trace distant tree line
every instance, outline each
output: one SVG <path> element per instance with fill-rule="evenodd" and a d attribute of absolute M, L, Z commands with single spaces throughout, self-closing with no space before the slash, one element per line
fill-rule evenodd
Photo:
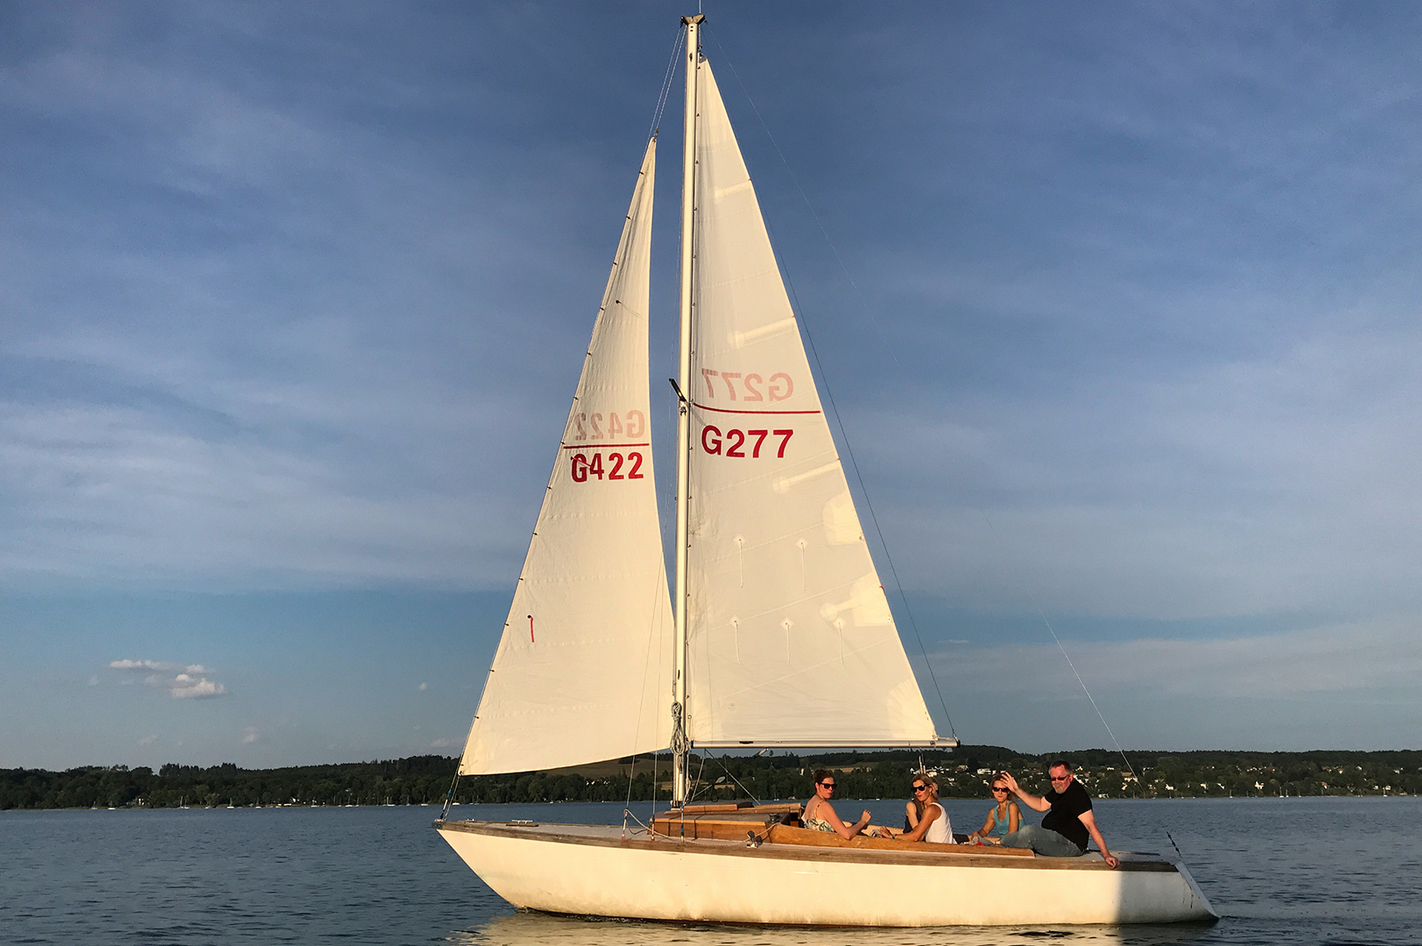
<path fill-rule="evenodd" d="M 150 808 L 303 805 L 317 806 L 443 804 L 451 789 L 458 760 L 442 756 L 420 756 L 397 760 L 256 770 L 228 764 L 206 767 L 166 764 L 159 769 L 91 766 L 59 772 L 25 769 L 0 770 L 0 810 L 17 809 L 139 807 Z M 1114 752 L 1099 749 L 1064 753 L 1094 796 L 1115 798 L 1394 795 L 1422 794 L 1422 751 L 1357 752 L 1343 751 L 1281 752 Z M 1029 755 L 994 746 L 962 746 L 952 752 L 919 753 L 911 751 L 801 755 L 786 753 L 757 756 L 692 756 L 697 800 L 805 798 L 809 793 L 809 773 L 820 767 L 836 770 L 840 798 L 851 799 L 907 797 L 910 776 L 921 764 L 938 778 L 943 797 L 984 797 L 992 776 L 1001 769 L 1012 771 L 1026 786 L 1044 790 L 1043 769 L 1054 755 Z M 654 773 L 653 759 L 621 760 L 623 765 L 549 772 L 463 777 L 454 786 L 453 800 L 463 803 L 529 803 L 570 801 L 644 801 L 668 797 L 667 757 L 662 755 Z"/>

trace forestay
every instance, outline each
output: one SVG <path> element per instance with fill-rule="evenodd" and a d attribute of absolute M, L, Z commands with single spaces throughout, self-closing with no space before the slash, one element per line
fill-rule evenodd
<path fill-rule="evenodd" d="M 673 627 L 658 520 L 649 432 L 648 356 L 649 258 L 656 141 L 648 146 L 553 470 L 504 630 L 460 764 L 460 774 L 526 771 L 597 761 L 665 748 L 670 741 L 669 680 Z"/>
<path fill-rule="evenodd" d="M 757 199 L 709 65 L 699 63 L 696 139 L 692 374 L 686 395 L 691 403 L 687 730 L 694 745 L 759 744 L 811 746 L 933 744 L 936 732 L 906 657 L 861 528 L 763 222 Z"/>

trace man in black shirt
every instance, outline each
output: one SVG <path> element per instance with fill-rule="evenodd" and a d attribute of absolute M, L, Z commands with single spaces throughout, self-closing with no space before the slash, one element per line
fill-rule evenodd
<path fill-rule="evenodd" d="M 1034 796 L 1022 790 L 1011 774 L 1004 772 L 998 777 L 1023 803 L 1038 811 L 1049 811 L 1040 827 L 1027 825 L 1005 836 L 1001 842 L 1004 847 L 1028 848 L 1044 856 L 1079 856 L 1084 854 L 1089 840 L 1095 842 L 1108 866 L 1115 869 L 1119 861 L 1109 850 L 1095 822 L 1091 801 L 1085 789 L 1075 780 L 1071 764 L 1063 759 L 1051 763 L 1048 774 L 1053 788 L 1045 797 Z"/>

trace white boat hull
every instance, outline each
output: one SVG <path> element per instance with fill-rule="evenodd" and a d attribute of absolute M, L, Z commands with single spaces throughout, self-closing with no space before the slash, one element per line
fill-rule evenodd
<path fill-rule="evenodd" d="M 803 925 L 913 927 L 964 925 L 1114 924 L 1208 921 L 1217 917 L 1183 865 L 1151 856 L 1125 855 L 1121 869 L 1110 870 L 1097 854 L 1073 859 L 985 857 L 971 854 L 935 854 L 816 848 L 769 844 L 756 848 L 729 841 L 650 838 L 643 832 L 624 838 L 617 827 L 562 825 L 514 825 L 486 822 L 437 822 L 435 827 L 471 869 L 499 895 L 516 907 L 555 913 L 673 921 Z"/>

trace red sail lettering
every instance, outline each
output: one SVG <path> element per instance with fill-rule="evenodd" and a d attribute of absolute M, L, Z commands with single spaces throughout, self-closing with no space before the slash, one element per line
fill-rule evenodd
<path fill-rule="evenodd" d="M 721 432 L 718 428 L 712 425 L 705 425 L 701 438 L 701 442 L 703 449 L 707 454 L 714 455 L 720 455 L 722 445 Z M 714 436 L 714 440 L 708 440 L 708 436 Z"/>
<path fill-rule="evenodd" d="M 760 449 L 769 432 L 770 431 L 762 429 L 760 430 L 749 430 L 746 432 L 748 436 L 756 438 L 751 454 L 752 458 L 758 458 L 760 455 Z"/>
<path fill-rule="evenodd" d="M 726 457 L 733 457 L 742 458 L 746 455 L 739 449 L 744 445 L 745 439 L 745 435 L 741 430 L 735 429 L 727 430 L 727 442 Z M 734 439 L 734 443 L 730 442 Z"/>
<path fill-rule="evenodd" d="M 777 452 L 777 458 L 783 458 L 789 441 L 794 432 L 792 429 L 784 429 L 780 430 L 774 430 L 773 434 L 783 438 Z"/>

